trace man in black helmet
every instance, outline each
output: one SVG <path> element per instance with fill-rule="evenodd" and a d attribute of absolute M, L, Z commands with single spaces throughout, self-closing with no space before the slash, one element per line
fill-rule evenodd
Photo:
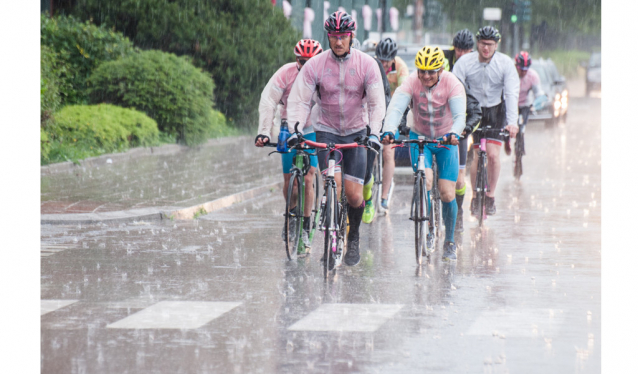
<path fill-rule="evenodd" d="M 454 65 L 458 59 L 462 56 L 471 52 L 474 46 L 474 42 L 472 33 L 468 29 L 464 29 L 457 32 L 453 39 L 452 48 L 448 50 L 444 50 L 445 58 L 447 58 L 449 63 L 450 71 L 454 71 L 453 70 Z"/>
<path fill-rule="evenodd" d="M 478 30 L 476 35 L 478 51 L 469 53 L 456 61 L 453 72 L 461 81 L 465 82 L 469 93 L 479 100 L 482 110 L 482 116 L 480 128 L 490 125 L 492 129 L 487 135 L 488 181 L 491 190 L 486 193 L 486 213 L 491 216 L 496 213 L 495 201 L 494 197 L 500 171 L 500 150 L 504 140 L 499 134 L 505 122 L 505 128 L 510 132 L 510 136 L 515 138 L 518 131 L 518 114 L 519 78 L 511 58 L 504 54 L 496 51 L 501 36 L 497 29 L 491 26 L 486 26 Z M 471 180 L 474 191 L 478 160 L 475 156 L 471 166 Z M 471 205 L 471 213 L 476 216 L 480 214 L 474 196 Z M 479 145 L 479 137 L 474 133 L 473 146 L 475 151 Z"/>

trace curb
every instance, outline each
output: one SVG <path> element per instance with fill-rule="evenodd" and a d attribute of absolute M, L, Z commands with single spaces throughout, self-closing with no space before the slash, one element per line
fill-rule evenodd
<path fill-rule="evenodd" d="M 76 164 L 70 161 L 41 166 L 41 175 L 48 175 L 66 172 L 72 172 L 73 170 L 89 168 L 109 164 L 115 161 L 121 161 L 129 159 L 136 159 L 140 157 L 158 155 L 167 155 L 174 154 L 201 147 L 205 147 L 234 142 L 242 141 L 246 136 L 233 136 L 228 137 L 209 139 L 206 143 L 193 147 L 183 145 L 171 144 L 167 144 L 156 147 L 142 147 L 134 148 L 122 153 L 116 153 L 106 154 L 81 160 Z"/>
<path fill-rule="evenodd" d="M 47 214 L 41 215 L 41 224 L 90 224 L 104 222 L 116 223 L 123 222 L 150 221 L 157 221 L 165 219 L 177 219 L 182 220 L 195 218 L 232 205 L 271 192 L 272 189 L 281 188 L 283 182 L 279 181 L 247 190 L 198 205 L 185 208 L 168 207 L 135 209 L 130 210 L 99 213 L 55 214 Z"/>

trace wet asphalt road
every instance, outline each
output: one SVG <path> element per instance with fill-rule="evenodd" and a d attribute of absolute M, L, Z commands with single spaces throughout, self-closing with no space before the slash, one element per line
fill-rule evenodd
<path fill-rule="evenodd" d="M 601 369 L 601 194 L 600 99 L 572 98 L 568 121 L 552 129 L 535 122 L 527 127 L 523 178 L 519 184 L 511 175 L 511 157 L 502 156 L 502 170 L 496 195 L 497 215 L 488 219 L 484 230 L 478 230 L 476 221 L 467 214 L 456 265 L 440 262 L 440 248 L 430 263 L 418 269 L 414 259 L 412 222 L 407 219 L 412 177 L 398 174 L 391 214 L 362 227 L 362 261 L 355 267 L 342 266 L 325 281 L 319 260 L 321 239 L 316 237 L 311 255 L 287 262 L 281 237 L 283 200 L 278 190 L 268 196 L 238 204 L 196 220 L 80 226 L 42 225 L 41 295 L 43 314 L 41 318 L 41 373 L 288 373 L 313 372 L 409 373 L 416 372 L 464 373 L 599 373 Z"/>

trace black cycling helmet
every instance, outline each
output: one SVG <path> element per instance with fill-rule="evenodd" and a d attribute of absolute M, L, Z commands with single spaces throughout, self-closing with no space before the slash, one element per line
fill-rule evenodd
<path fill-rule="evenodd" d="M 324 24 L 324 29 L 328 32 L 354 32 L 356 28 L 356 23 L 348 13 L 341 11 L 336 11 L 330 15 L 327 19 Z"/>
<path fill-rule="evenodd" d="M 453 46 L 458 49 L 465 50 L 471 50 L 474 46 L 474 42 L 472 33 L 468 29 L 464 29 L 457 32 L 453 39 Z"/>
<path fill-rule="evenodd" d="M 396 42 L 391 38 L 386 38 L 377 44 L 375 52 L 376 56 L 379 60 L 388 61 L 392 61 L 396 56 L 398 49 Z"/>
<path fill-rule="evenodd" d="M 497 29 L 491 26 L 487 26 L 480 28 L 476 35 L 477 41 L 484 39 L 489 40 L 493 40 L 498 43 L 500 41 L 501 35 Z"/>
<path fill-rule="evenodd" d="M 532 63 L 532 59 L 528 52 L 524 51 L 522 51 L 516 55 L 515 59 L 516 65 L 519 69 L 524 70 L 528 70 Z"/>

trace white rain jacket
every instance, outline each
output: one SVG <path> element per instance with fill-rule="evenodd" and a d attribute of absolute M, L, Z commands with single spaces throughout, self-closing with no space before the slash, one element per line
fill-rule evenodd
<path fill-rule="evenodd" d="M 274 132 L 273 126 L 278 109 L 281 120 L 288 120 L 287 107 L 288 99 L 294 82 L 299 72 L 297 68 L 297 62 L 284 64 L 271 78 L 262 92 L 258 109 L 259 111 L 259 125 L 258 134 L 267 136 L 272 139 L 272 136 L 278 133 L 279 128 L 278 123 Z M 306 116 L 306 121 L 299 121 L 304 124 L 303 131 L 304 134 L 313 133 L 313 129 L 310 116 Z M 292 126 L 295 122 L 289 123 L 290 127 L 289 132 L 295 131 Z"/>
<path fill-rule="evenodd" d="M 310 112 L 313 94 L 318 93 L 317 105 L 319 109 L 314 130 L 328 132 L 342 136 L 346 136 L 364 129 L 369 119 L 371 130 L 371 134 L 379 136 L 385 112 L 385 99 L 382 79 L 377 62 L 370 56 L 356 49 L 351 49 L 349 54 L 342 58 L 337 58 L 330 49 L 312 58 L 303 66 L 288 98 L 288 123 L 293 124 L 307 117 Z"/>
<path fill-rule="evenodd" d="M 507 55 L 499 52 L 495 52 L 491 60 L 487 63 L 483 63 L 479 62 L 479 56 L 477 50 L 468 54 L 464 55 L 454 64 L 453 73 L 461 82 L 465 82 L 469 92 L 472 95 L 477 99 L 482 107 L 492 107 L 497 105 L 502 102 L 501 96 L 504 97 L 506 108 L 506 117 L 507 125 L 517 125 L 518 113 L 518 100 L 520 84 L 519 79 L 515 66 Z"/>

